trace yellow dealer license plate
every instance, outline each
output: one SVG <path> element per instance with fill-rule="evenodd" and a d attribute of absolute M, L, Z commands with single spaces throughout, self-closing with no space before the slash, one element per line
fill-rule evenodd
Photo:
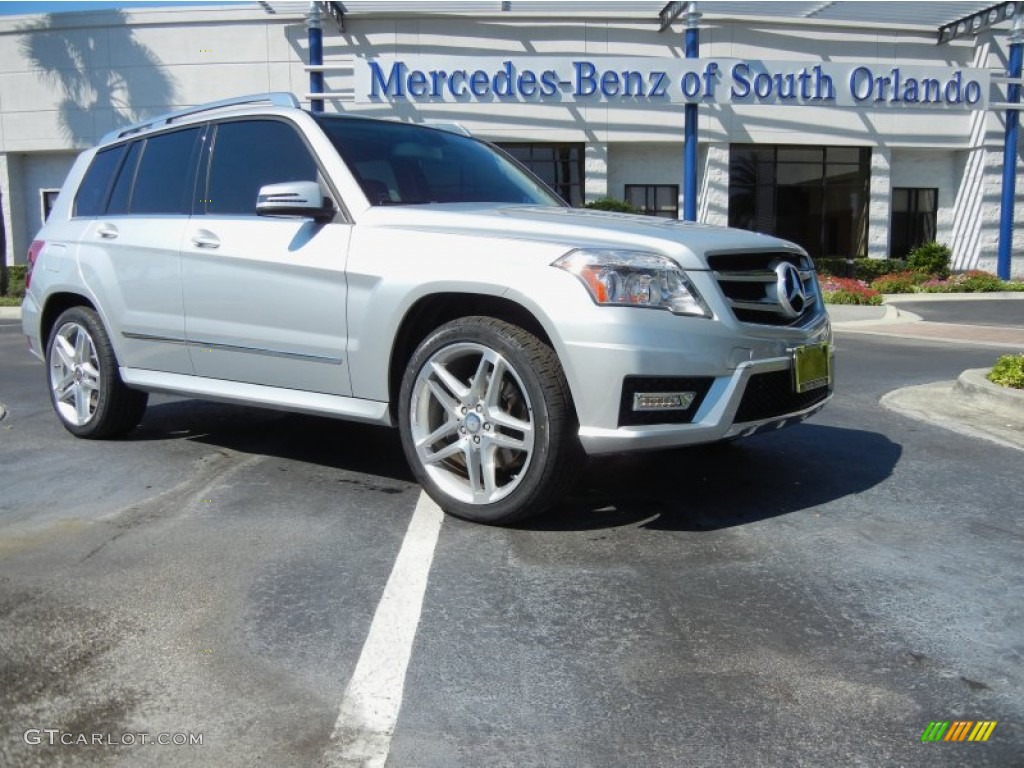
<path fill-rule="evenodd" d="M 796 393 L 802 393 L 830 385 L 832 374 L 830 364 L 829 344 L 823 343 L 817 345 L 797 347 L 794 351 L 794 384 Z"/>

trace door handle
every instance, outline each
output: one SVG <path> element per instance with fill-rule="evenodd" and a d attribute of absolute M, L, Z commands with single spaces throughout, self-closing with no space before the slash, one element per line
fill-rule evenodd
<path fill-rule="evenodd" d="M 103 223 L 97 228 L 96 233 L 98 237 L 105 239 L 113 239 L 118 237 L 119 232 L 116 226 L 108 223 Z"/>
<path fill-rule="evenodd" d="M 191 240 L 192 244 L 198 248 L 204 248 L 215 249 L 220 246 L 220 239 L 214 234 L 206 230 L 199 230 L 192 236 Z"/>

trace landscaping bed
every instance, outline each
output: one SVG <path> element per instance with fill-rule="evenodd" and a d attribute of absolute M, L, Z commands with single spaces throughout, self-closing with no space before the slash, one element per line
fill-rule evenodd
<path fill-rule="evenodd" d="M 817 262 L 821 287 L 825 304 L 879 305 L 884 302 L 883 294 L 943 293 L 1024 292 L 1024 280 L 1003 280 L 991 273 L 979 270 L 971 270 L 952 274 L 949 267 L 951 255 L 947 247 L 934 242 L 918 247 L 905 260 L 861 259 L 822 259 Z"/>

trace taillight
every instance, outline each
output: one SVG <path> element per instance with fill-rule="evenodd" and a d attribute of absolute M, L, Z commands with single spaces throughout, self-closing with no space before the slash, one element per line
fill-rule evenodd
<path fill-rule="evenodd" d="M 26 290 L 30 287 L 31 277 L 36 260 L 39 254 L 45 245 L 45 241 L 35 240 L 30 245 L 27 254 L 27 261 L 25 281 L 25 286 Z"/>

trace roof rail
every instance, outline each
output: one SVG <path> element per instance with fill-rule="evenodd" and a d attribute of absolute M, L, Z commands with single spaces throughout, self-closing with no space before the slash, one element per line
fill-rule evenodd
<path fill-rule="evenodd" d="M 141 132 L 147 129 L 163 126 L 185 117 L 226 107 L 265 102 L 278 107 L 300 108 L 300 102 L 293 94 L 286 92 L 271 92 L 262 94 L 252 94 L 207 103 L 165 114 L 126 126 L 121 127 L 109 132 L 102 137 L 101 144 Z"/>

